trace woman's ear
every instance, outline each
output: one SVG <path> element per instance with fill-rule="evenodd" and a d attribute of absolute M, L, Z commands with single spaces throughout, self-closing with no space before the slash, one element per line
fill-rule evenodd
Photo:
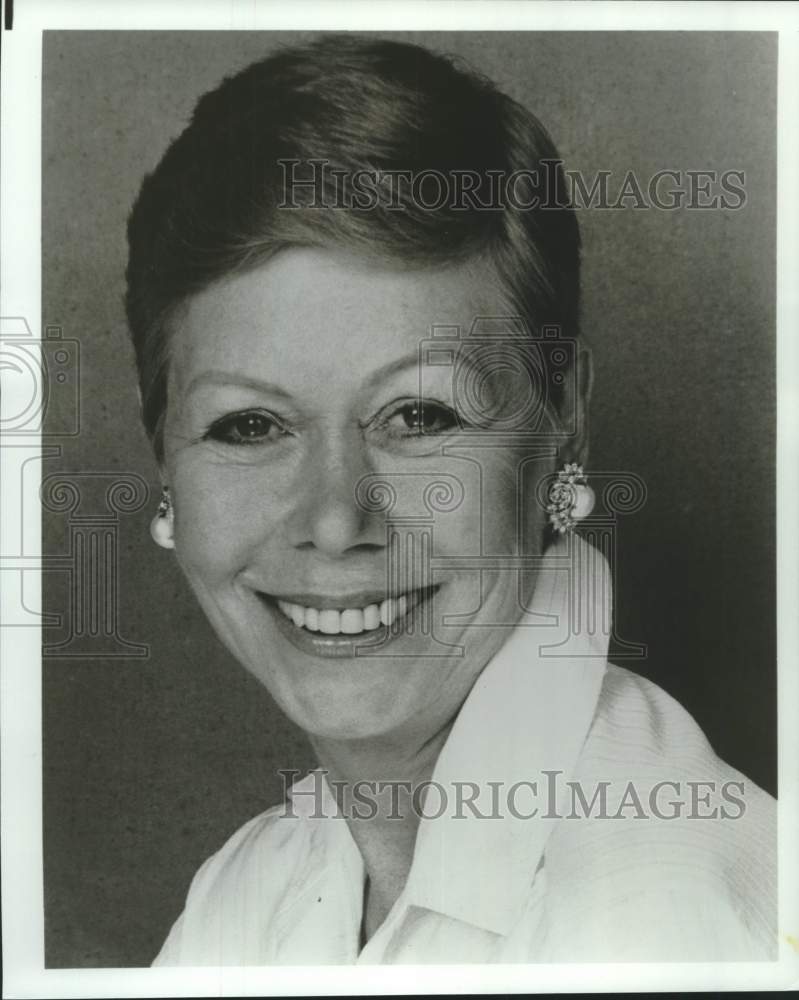
<path fill-rule="evenodd" d="M 576 353 L 573 371 L 566 378 L 562 403 L 562 426 L 567 429 L 560 448 L 559 463 L 575 462 L 585 468 L 588 462 L 589 452 L 589 407 L 593 384 L 593 367 L 591 353 L 588 347 L 581 345 Z"/>

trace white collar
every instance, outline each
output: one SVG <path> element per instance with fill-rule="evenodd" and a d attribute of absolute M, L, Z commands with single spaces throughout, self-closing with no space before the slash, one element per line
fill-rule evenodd
<path fill-rule="evenodd" d="M 605 672 L 611 625 L 611 591 L 609 567 L 602 554 L 574 533 L 561 538 L 546 551 L 531 604 L 503 646 L 484 669 L 461 708 L 437 762 L 432 779 L 449 794 L 448 807 L 442 816 L 420 821 L 411 869 L 403 896 L 406 905 L 418 905 L 499 934 L 507 934 L 518 919 L 556 818 L 544 818 L 547 805 L 543 771 L 558 771 L 560 788 L 572 775 L 592 721 Z M 474 801 L 479 813 L 491 812 L 491 782 L 503 782 L 499 795 L 500 817 L 474 816 L 467 807 L 458 818 L 453 813 L 455 782 L 476 783 L 480 790 Z M 517 809 L 523 815 L 514 817 L 506 807 L 507 791 L 515 782 L 539 782 L 535 803 L 530 792 L 518 796 Z M 314 772 L 292 785 L 298 801 L 308 803 Z M 336 812 L 335 800 L 323 781 L 324 813 Z M 536 804 L 540 811 L 534 819 L 524 817 Z"/>
<path fill-rule="evenodd" d="M 544 771 L 562 771 L 562 780 L 570 779 L 591 724 L 605 671 L 610 628 L 609 567 L 600 553 L 576 535 L 569 535 L 548 549 L 529 610 L 475 683 L 456 720 L 434 770 L 433 779 L 446 788 L 456 781 L 475 782 L 482 788 L 475 804 L 484 803 L 481 813 L 491 812 L 489 781 L 502 781 L 501 818 L 482 818 L 465 811 L 462 819 L 453 817 L 451 808 L 439 819 L 421 821 L 407 887 L 407 901 L 501 934 L 509 933 L 524 903 L 555 819 L 545 819 Z M 516 817 L 506 809 L 507 791 L 515 782 L 538 781 L 538 796 L 519 795 Z M 534 819 L 524 818 L 538 804 L 540 812 Z"/>

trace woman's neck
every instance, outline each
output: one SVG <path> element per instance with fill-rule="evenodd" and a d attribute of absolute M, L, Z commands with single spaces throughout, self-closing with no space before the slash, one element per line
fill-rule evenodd
<path fill-rule="evenodd" d="M 336 780 L 348 785 L 361 781 L 378 781 L 391 782 L 425 780 L 430 778 L 441 750 L 449 734 L 454 720 L 450 718 L 432 733 L 417 733 L 387 734 L 374 737 L 331 739 L 325 737 L 309 736 L 320 765 L 330 773 L 330 781 Z"/>
<path fill-rule="evenodd" d="M 432 777 L 436 762 L 452 726 L 451 719 L 434 734 L 425 738 L 418 735 L 410 738 L 382 737 L 376 739 L 334 740 L 311 738 L 311 742 L 330 788 L 364 862 L 367 876 L 364 898 L 363 939 L 368 939 L 381 923 L 405 885 L 411 866 L 423 799 L 419 801 L 425 785 Z"/>

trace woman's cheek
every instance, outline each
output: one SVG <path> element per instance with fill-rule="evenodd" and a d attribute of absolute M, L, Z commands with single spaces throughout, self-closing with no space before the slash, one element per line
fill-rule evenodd
<path fill-rule="evenodd" d="M 471 455 L 462 455 L 455 458 L 449 456 L 441 460 L 435 472 L 430 471 L 428 502 L 433 522 L 433 554 L 453 556 L 480 556 L 485 535 L 486 506 L 485 499 L 486 478 L 482 462 Z"/>
<path fill-rule="evenodd" d="M 218 469 L 210 468 L 199 462 L 183 462 L 173 471 L 171 487 L 175 517 L 175 546 L 179 561 L 186 568 L 202 574 L 214 575 L 228 569 L 244 539 L 242 530 L 247 521 L 240 518 L 240 491 L 236 489 L 235 479 L 220 474 Z"/>
<path fill-rule="evenodd" d="M 482 555 L 515 555 L 518 550 L 518 538 L 519 504 L 521 500 L 521 491 L 519 487 L 519 458 L 511 448 L 501 448 L 494 449 L 483 449 L 479 457 L 480 473 L 479 486 L 475 484 L 470 493 L 471 524 L 482 544 Z"/>

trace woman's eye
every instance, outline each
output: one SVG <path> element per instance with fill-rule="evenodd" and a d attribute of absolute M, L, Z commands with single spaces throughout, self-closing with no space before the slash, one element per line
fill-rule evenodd
<path fill-rule="evenodd" d="M 394 435 L 406 438 L 421 437 L 427 435 L 441 434 L 460 426 L 456 415 L 450 408 L 440 404 L 419 401 L 406 404 L 394 412 L 386 422 L 387 427 Z"/>
<path fill-rule="evenodd" d="M 259 411 L 247 411 L 216 421 L 211 427 L 205 436 L 210 439 L 233 445 L 251 445 L 275 443 L 288 432 L 269 414 Z"/>

